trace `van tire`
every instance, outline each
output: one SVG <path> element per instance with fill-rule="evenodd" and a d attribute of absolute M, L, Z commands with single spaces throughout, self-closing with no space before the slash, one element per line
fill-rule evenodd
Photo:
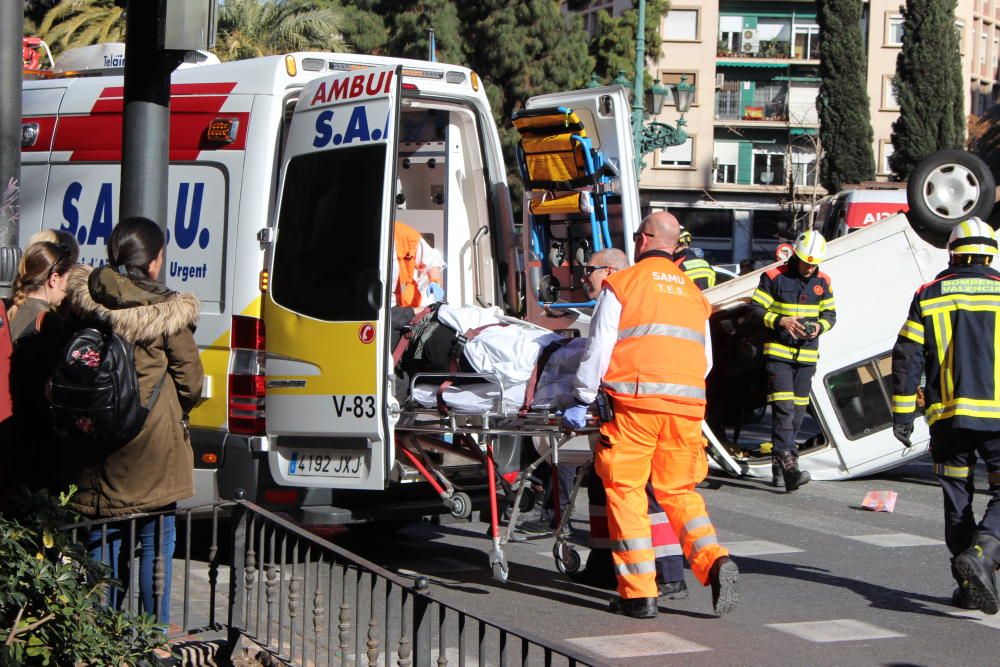
<path fill-rule="evenodd" d="M 996 186 L 995 180 L 988 166 L 980 158 L 964 150 L 950 149 L 936 152 L 920 161 L 912 172 L 907 185 L 907 195 L 909 210 L 907 215 L 912 226 L 924 239 L 938 247 L 944 247 L 953 226 L 975 216 L 987 221 L 994 207 Z"/>

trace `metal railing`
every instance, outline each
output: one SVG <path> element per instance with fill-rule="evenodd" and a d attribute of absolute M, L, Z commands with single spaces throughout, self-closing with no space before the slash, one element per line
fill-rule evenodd
<path fill-rule="evenodd" d="M 744 104 L 742 98 L 743 81 L 726 81 L 716 93 L 715 100 L 715 119 L 726 121 L 788 121 L 788 89 L 786 85 L 778 84 L 756 85 L 751 102 Z"/>
<path fill-rule="evenodd" d="M 123 563 L 133 563 L 141 557 L 140 536 L 143 526 L 152 521 L 162 535 L 166 517 L 175 514 L 178 534 L 172 569 L 171 621 L 181 621 L 168 632 L 175 654 L 188 656 L 200 651 L 197 664 L 228 664 L 239 656 L 253 656 L 264 664 L 313 665 L 394 665 L 419 667 L 457 665 L 604 665 L 600 660 L 575 648 L 470 613 L 431 594 L 426 577 L 405 578 L 355 555 L 248 501 L 238 500 L 210 506 L 84 522 L 67 527 L 76 539 L 98 549 L 110 545 L 116 534 L 128 536 L 122 543 Z M 157 540 L 152 568 L 153 607 L 158 609 L 166 592 L 167 559 L 162 557 L 163 544 Z M 125 577 L 126 591 L 119 604 L 133 611 L 140 608 L 138 567 L 130 567 Z M 115 603 L 109 591 L 108 603 Z"/>

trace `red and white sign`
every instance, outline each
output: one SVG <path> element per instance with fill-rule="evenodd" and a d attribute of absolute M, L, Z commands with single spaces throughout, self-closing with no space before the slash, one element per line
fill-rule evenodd
<path fill-rule="evenodd" d="M 371 344 L 375 339 L 375 326 L 371 323 L 363 323 L 359 329 L 358 334 L 360 341 L 365 344 Z"/>
<path fill-rule="evenodd" d="M 901 212 L 908 212 L 908 204 L 901 202 L 856 202 L 848 204 L 845 221 L 848 228 L 862 228 Z"/>

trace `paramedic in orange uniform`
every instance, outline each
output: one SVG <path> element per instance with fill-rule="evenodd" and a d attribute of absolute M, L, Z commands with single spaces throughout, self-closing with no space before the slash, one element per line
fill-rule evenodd
<path fill-rule="evenodd" d="M 417 309 L 426 307 L 436 302 L 444 300 L 444 291 L 442 285 L 442 270 L 445 265 L 440 253 L 428 244 L 419 232 L 398 219 L 394 224 L 394 253 L 393 276 L 395 305 Z"/>
<path fill-rule="evenodd" d="M 707 458 L 701 428 L 705 410 L 705 377 L 710 367 L 711 351 L 708 327 L 710 306 L 701 293 L 672 260 L 679 234 L 678 220 L 666 211 L 648 215 L 635 234 L 635 265 L 606 277 L 594 311 L 589 341 L 576 377 L 574 394 L 577 404 L 564 412 L 564 424 L 574 430 L 584 427 L 589 405 L 598 399 L 598 388 L 609 396 L 614 415 L 606 414 L 595 456 L 595 469 L 603 481 L 607 495 L 610 535 L 619 596 L 611 601 L 611 611 L 637 618 L 654 618 L 657 614 L 654 552 L 645 490 L 646 480 L 652 480 L 655 495 L 678 536 L 695 577 L 705 585 L 711 585 L 714 611 L 720 616 L 732 610 L 739 602 L 738 569 L 719 542 L 702 498 L 694 488 L 707 475 Z"/>

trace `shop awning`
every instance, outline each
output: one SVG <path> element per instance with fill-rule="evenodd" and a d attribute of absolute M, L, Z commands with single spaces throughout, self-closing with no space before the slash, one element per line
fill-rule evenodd
<path fill-rule="evenodd" d="M 818 134 L 818 128 L 800 127 L 793 127 L 789 129 L 789 134 L 793 136 L 810 136 Z"/>
<path fill-rule="evenodd" d="M 802 83 L 819 83 L 823 80 L 819 77 L 811 76 L 777 76 L 772 79 L 778 81 L 782 81 Z"/>
<path fill-rule="evenodd" d="M 751 61 L 745 60 L 737 60 L 731 61 L 727 60 L 725 61 L 717 61 L 716 66 L 719 67 L 737 67 L 760 68 L 786 68 L 790 65 L 788 63 Z"/>

